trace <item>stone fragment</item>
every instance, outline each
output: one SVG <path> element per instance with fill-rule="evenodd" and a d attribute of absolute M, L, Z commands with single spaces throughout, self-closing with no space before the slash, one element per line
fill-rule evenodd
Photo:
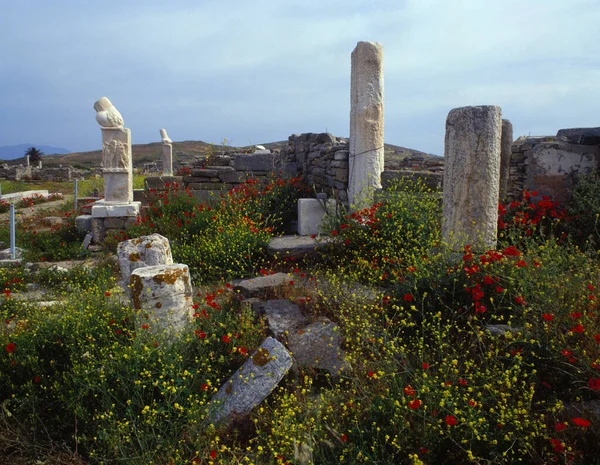
<path fill-rule="evenodd" d="M 288 300 L 270 300 L 268 301 L 260 301 L 253 304 L 253 309 L 258 313 L 264 314 L 267 319 L 269 327 L 274 336 L 279 337 L 286 334 L 287 331 L 291 331 L 308 323 L 300 311 L 298 305 L 293 303 Z"/>
<path fill-rule="evenodd" d="M 502 119 L 501 147 L 500 180 L 499 191 L 499 201 L 504 201 L 507 194 L 507 188 L 510 175 L 510 163 L 512 154 L 513 134 L 513 127 L 511 122 L 506 119 Z"/>
<path fill-rule="evenodd" d="M 557 133 L 557 138 L 563 137 L 574 143 L 578 144 L 587 145 L 600 145 L 600 126 L 595 128 L 582 128 L 560 129 Z"/>
<path fill-rule="evenodd" d="M 272 238 L 267 248 L 267 253 L 271 256 L 276 256 L 280 258 L 289 257 L 293 257 L 297 259 L 303 258 L 309 255 L 315 254 L 319 248 L 323 247 L 329 244 L 330 240 L 328 237 L 313 238 L 309 236 L 281 236 Z"/>
<path fill-rule="evenodd" d="M 91 232 L 92 228 L 92 216 L 90 215 L 80 215 L 75 218 L 75 224 L 77 231 L 81 234 L 88 233 L 86 232 Z"/>
<path fill-rule="evenodd" d="M 213 397 L 209 406 L 208 421 L 218 424 L 234 415 L 239 416 L 247 414 L 264 400 L 275 388 L 292 366 L 292 359 L 287 349 L 274 338 L 268 337 L 250 357 L 221 387 Z"/>
<path fill-rule="evenodd" d="M 467 244 L 473 246 L 475 250 L 488 250 L 495 247 L 497 236 L 498 204 L 500 173 L 500 164 L 502 121 L 500 106 L 472 106 L 453 109 L 449 112 L 446 123 L 444 184 L 443 197 L 443 215 L 442 236 L 444 241 L 454 249 L 460 249 Z"/>
<path fill-rule="evenodd" d="M 275 154 L 271 153 L 256 153 L 252 154 L 236 154 L 234 158 L 234 166 L 235 170 L 257 172 L 255 171 L 269 172 L 275 169 L 274 168 Z"/>
<path fill-rule="evenodd" d="M 152 189 L 161 190 L 165 190 L 167 185 L 171 185 L 174 183 L 183 184 L 183 176 L 149 176 L 144 179 L 144 185 L 146 190 Z"/>
<path fill-rule="evenodd" d="M 92 234 L 88 233 L 85 237 L 82 244 L 82 248 L 85 250 L 87 250 L 90 245 L 91 242 L 93 237 Z"/>
<path fill-rule="evenodd" d="M 515 335 L 523 332 L 523 328 L 514 327 L 509 325 L 501 324 L 497 324 L 493 325 L 487 325 L 483 328 L 490 332 L 492 336 L 497 336 L 495 337 L 503 336 L 508 333 L 510 335 Z"/>
<path fill-rule="evenodd" d="M 0 252 L 0 260 L 10 260 L 11 258 L 11 250 L 12 249 L 9 248 L 2 250 Z M 15 247 L 15 259 L 21 259 L 23 254 L 23 249 L 19 247 Z"/>
<path fill-rule="evenodd" d="M 130 283 L 132 302 L 135 309 L 140 311 L 142 315 L 147 315 L 147 320 L 142 318 L 138 321 L 138 325 L 147 323 L 153 331 L 166 331 L 169 336 L 179 333 L 191 319 L 194 312 L 192 294 L 192 285 L 188 267 L 182 264 L 172 264 L 168 265 L 161 265 L 141 267 L 133 270 L 130 277 Z"/>
<path fill-rule="evenodd" d="M 322 321 L 318 321 L 303 328 L 290 331 L 288 335 L 288 346 L 296 362 L 301 366 L 322 369 L 336 375 L 345 367 L 344 353 L 341 349 L 342 338 L 339 332 L 339 327 L 329 320 L 325 319 Z"/>
<path fill-rule="evenodd" d="M 298 217 L 298 234 L 303 235 L 323 234 L 322 224 L 324 219 L 327 214 L 335 214 L 337 207 L 337 203 L 335 199 L 324 200 L 318 199 L 307 198 L 303 199 L 298 199 L 297 203 Z"/>
<path fill-rule="evenodd" d="M 279 287 L 290 283 L 291 277 L 284 273 L 275 273 L 275 274 L 247 279 L 242 280 L 234 286 L 234 291 L 239 291 L 245 298 L 256 297 L 260 297 L 271 294 Z"/>
<path fill-rule="evenodd" d="M 59 226 L 63 224 L 63 218 L 55 216 L 51 216 L 43 218 L 43 224 L 50 227 L 55 226 Z"/>
<path fill-rule="evenodd" d="M 139 214 L 140 208 L 140 202 L 134 202 L 118 204 L 112 204 L 102 201 L 97 201 L 92 207 L 92 216 L 95 218 L 120 217 L 135 217 Z"/>
<path fill-rule="evenodd" d="M 352 53 L 351 64 L 351 99 L 348 195 L 351 208 L 359 208 L 372 200 L 373 190 L 381 188 L 380 174 L 384 169 L 384 97 L 383 74 L 383 47 L 378 42 L 359 42 Z"/>
<path fill-rule="evenodd" d="M 132 272 L 136 269 L 143 267 L 161 265 L 168 265 L 173 264 L 173 262 L 170 244 L 167 238 L 156 233 L 151 235 L 120 242 L 117 249 L 118 260 L 124 282 L 128 283 Z"/>

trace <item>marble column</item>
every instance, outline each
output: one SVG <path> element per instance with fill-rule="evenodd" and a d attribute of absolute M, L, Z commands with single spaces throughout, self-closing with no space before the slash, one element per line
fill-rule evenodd
<path fill-rule="evenodd" d="M 351 60 L 351 97 L 348 195 L 351 208 L 358 209 L 372 202 L 375 189 L 381 189 L 381 174 L 384 169 L 384 98 L 383 65 L 383 46 L 376 42 L 359 42 L 352 53 Z"/>
<path fill-rule="evenodd" d="M 457 251 L 469 243 L 475 250 L 482 251 L 496 247 L 497 236 L 498 204 L 500 176 L 500 163 L 502 124 L 501 109 L 497 106 L 470 106 L 451 110 L 446 120 L 445 153 L 445 162 L 443 186 L 443 215 L 442 236 L 444 241 Z"/>
<path fill-rule="evenodd" d="M 173 176 L 172 157 L 172 142 L 170 138 L 169 138 L 165 129 L 161 129 L 160 131 L 162 146 L 162 176 Z"/>
<path fill-rule="evenodd" d="M 501 157 L 500 180 L 500 185 L 499 200 L 504 201 L 507 194 L 507 189 L 510 173 L 510 162 L 512 154 L 513 134 L 513 127 L 511 122 L 507 119 L 503 119 L 502 122 L 501 147 Z"/>

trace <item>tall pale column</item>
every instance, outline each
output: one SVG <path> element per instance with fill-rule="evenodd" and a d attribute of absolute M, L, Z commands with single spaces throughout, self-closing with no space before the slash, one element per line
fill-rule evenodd
<path fill-rule="evenodd" d="M 443 217 L 442 234 L 443 240 L 456 250 L 467 244 L 473 246 L 475 250 L 495 248 L 497 237 L 498 201 L 499 192 L 502 122 L 501 108 L 497 106 L 470 106 L 451 110 L 446 120 L 445 153 L 445 162 L 443 186 Z"/>
<path fill-rule="evenodd" d="M 499 201 L 502 201 L 506 199 L 508 182 L 510 174 L 510 162 L 512 154 L 513 134 L 513 127 L 511 122 L 506 119 L 502 119 L 501 151 L 500 185 Z"/>
<path fill-rule="evenodd" d="M 384 169 L 384 92 L 383 69 L 383 46 L 376 42 L 359 42 L 352 53 L 351 60 L 351 100 L 350 123 L 349 182 L 348 190 L 349 202 L 352 208 L 357 209 L 373 200 L 374 189 L 381 189 L 381 174 Z"/>
<path fill-rule="evenodd" d="M 162 146 L 162 174 L 165 176 L 173 176 L 172 157 L 172 142 L 170 138 L 169 138 L 165 129 L 161 129 L 160 131 Z"/>

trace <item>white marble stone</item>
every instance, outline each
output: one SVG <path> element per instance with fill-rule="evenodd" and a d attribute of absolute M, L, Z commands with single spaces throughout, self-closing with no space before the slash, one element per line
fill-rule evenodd
<path fill-rule="evenodd" d="M 384 169 L 384 90 L 383 67 L 383 48 L 381 44 L 374 42 L 359 42 L 352 53 L 351 62 L 351 96 L 348 195 L 349 203 L 352 209 L 358 209 L 365 206 L 373 200 L 374 191 L 381 188 L 381 174 Z"/>
<path fill-rule="evenodd" d="M 487 250 L 496 246 L 497 231 L 502 121 L 501 109 L 497 106 L 472 106 L 453 109 L 449 112 L 446 123 L 445 150 L 445 162 L 443 186 L 443 212 L 442 239 L 455 250 L 461 249 L 464 245 L 469 244 L 479 251 Z"/>
<path fill-rule="evenodd" d="M 169 240 L 165 237 L 155 233 L 151 235 L 141 237 L 121 242 L 118 244 L 117 253 L 122 278 L 124 282 L 129 282 L 131 274 L 134 270 L 142 267 L 173 264 L 173 260 Z"/>
<path fill-rule="evenodd" d="M 94 108 L 97 112 L 96 117 L 97 122 L 103 127 L 123 127 L 124 123 L 123 119 L 121 115 L 118 111 L 112 104 L 108 98 L 103 97 L 94 103 Z"/>
<path fill-rule="evenodd" d="M 192 292 L 192 285 L 188 267 L 182 264 L 171 264 L 142 267 L 133 270 L 130 277 L 130 287 L 133 305 L 136 310 L 140 311 L 140 316 L 137 322 L 138 326 L 147 323 L 152 331 L 160 332 L 165 331 L 169 336 L 173 336 L 180 332 L 191 319 L 194 314 Z"/>
<path fill-rule="evenodd" d="M 167 176 L 173 176 L 172 157 L 172 142 L 170 138 L 169 138 L 165 129 L 161 129 L 160 132 L 161 136 L 162 148 L 162 175 Z"/>
<path fill-rule="evenodd" d="M 302 236 L 309 236 L 315 234 L 320 234 L 324 232 L 322 226 L 323 220 L 327 213 L 334 213 L 336 210 L 337 202 L 333 199 L 324 200 L 320 199 L 304 198 L 306 199 L 298 199 L 297 209 L 298 211 L 298 234 Z"/>
<path fill-rule="evenodd" d="M 133 183 L 132 164 L 131 141 L 131 133 L 129 129 L 125 128 L 102 128 L 102 161 L 104 182 L 105 200 L 109 202 L 121 202 L 126 203 L 133 201 Z"/>
<path fill-rule="evenodd" d="M 117 203 L 112 203 L 101 200 L 94 203 L 91 210 L 92 217 L 97 218 L 120 217 L 137 217 L 140 211 L 141 202 Z"/>
<path fill-rule="evenodd" d="M 512 154 L 513 134 L 513 127 L 511 122 L 507 119 L 503 119 L 502 122 L 501 149 L 501 154 L 499 198 L 500 201 L 504 201 L 506 197 L 508 182 L 510 174 L 510 162 Z"/>

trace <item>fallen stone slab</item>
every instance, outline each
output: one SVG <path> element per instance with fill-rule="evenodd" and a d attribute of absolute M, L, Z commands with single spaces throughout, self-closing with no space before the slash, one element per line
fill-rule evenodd
<path fill-rule="evenodd" d="M 484 326 L 484 329 L 490 332 L 492 336 L 498 337 L 503 336 L 508 333 L 511 335 L 516 335 L 523 332 L 523 328 L 513 327 L 509 325 L 503 324 L 498 324 L 494 325 L 488 325 Z"/>
<path fill-rule="evenodd" d="M 245 298 L 258 297 L 273 293 L 274 290 L 281 286 L 290 282 L 291 278 L 285 273 L 275 273 L 275 274 L 247 279 L 243 279 L 234 285 L 234 291 L 240 292 Z"/>
<path fill-rule="evenodd" d="M 287 349 L 274 338 L 268 337 L 244 364 L 221 387 L 212 399 L 209 407 L 208 420 L 213 423 L 220 423 L 233 415 L 245 415 L 258 405 L 272 392 L 292 366 L 292 359 Z"/>
<path fill-rule="evenodd" d="M 81 234 L 87 233 L 91 232 L 92 228 L 92 215 L 80 215 L 75 218 L 75 224 L 77 231 Z M 91 212 L 91 206 L 90 209 Z"/>
<path fill-rule="evenodd" d="M 287 332 L 291 332 L 301 326 L 305 325 L 307 321 L 301 313 L 298 305 L 293 303 L 288 300 L 271 300 L 256 302 L 252 305 L 255 312 L 265 315 L 268 322 L 269 328 L 276 338 L 286 334 Z"/>
<path fill-rule="evenodd" d="M 165 237 L 156 233 L 151 235 L 145 236 L 121 242 L 118 244 L 117 255 L 122 277 L 125 283 L 129 282 L 131 274 L 135 269 L 148 266 L 165 265 L 169 265 L 173 263 L 169 240 Z"/>
<path fill-rule="evenodd" d="M 49 190 L 29 190 L 31 191 L 26 191 L 6 194 L 0 195 L 0 199 L 5 201 L 9 203 L 15 203 L 25 198 L 29 198 L 37 196 L 41 196 L 47 198 L 49 194 Z"/>
<path fill-rule="evenodd" d="M 1 251 L 0 252 L 0 260 L 10 260 L 11 258 L 11 250 L 12 249 L 8 248 Z M 23 250 L 22 248 L 16 247 L 15 248 L 15 259 L 19 259 L 22 258 Z"/>
<path fill-rule="evenodd" d="M 321 321 L 318 321 L 303 328 L 292 331 L 288 334 L 288 346 L 297 364 L 301 366 L 326 370 L 332 374 L 337 375 L 346 365 L 344 358 L 344 354 L 341 348 L 342 338 L 339 332 L 339 327 L 326 318 Z"/>
<path fill-rule="evenodd" d="M 43 224 L 50 227 L 55 226 L 59 226 L 63 224 L 63 218 L 55 216 L 51 216 L 43 218 Z"/>
<path fill-rule="evenodd" d="M 270 256 L 302 258 L 316 253 L 318 249 L 327 246 L 330 242 L 330 238 L 328 237 L 313 238 L 309 236 L 283 236 L 272 238 L 267 248 L 267 252 Z"/>

